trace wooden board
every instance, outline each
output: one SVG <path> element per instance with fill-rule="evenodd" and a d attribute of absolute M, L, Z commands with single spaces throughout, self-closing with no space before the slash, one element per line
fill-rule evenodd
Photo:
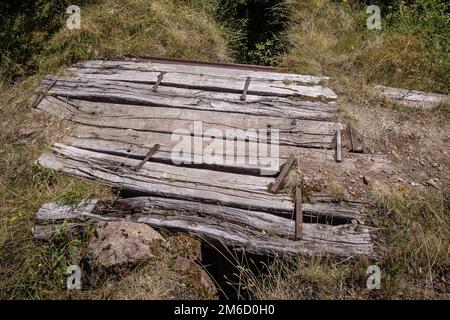
<path fill-rule="evenodd" d="M 240 70 L 223 68 L 219 68 L 212 66 L 206 66 L 177 63 L 169 63 L 153 62 L 150 58 L 150 61 L 144 62 L 139 62 L 128 60 L 117 61 L 93 60 L 81 62 L 74 65 L 77 70 L 84 69 L 97 70 L 95 69 L 112 70 L 119 69 L 123 70 L 134 71 L 171 72 L 226 77 L 245 81 L 248 76 L 253 79 L 271 81 L 289 81 L 304 84 L 319 84 L 329 78 L 322 76 L 299 75 L 299 74 L 275 72 L 264 71 Z"/>
<path fill-rule="evenodd" d="M 411 90 L 390 87 L 382 86 L 374 86 L 377 93 L 387 98 L 392 99 L 400 103 L 409 107 L 426 109 L 430 109 L 436 106 L 445 102 L 449 102 L 450 98 L 448 95 L 433 93 Z"/>
<path fill-rule="evenodd" d="M 110 185 L 146 194 L 201 201 L 249 210 L 257 210 L 289 217 L 293 215 L 294 205 L 290 197 L 282 194 L 272 194 L 268 192 L 269 186 L 274 182 L 274 178 L 236 174 L 225 172 L 181 167 L 153 162 L 145 164 L 137 173 L 131 169 L 141 161 L 137 160 L 84 150 L 59 144 L 55 144 L 53 149 L 57 154 L 43 154 L 37 162 L 51 169 L 57 170 L 91 179 L 98 179 Z M 305 216 L 330 221 L 349 221 L 353 219 L 364 219 L 358 207 L 350 206 L 340 206 L 330 203 L 319 203 L 310 205 L 304 205 L 303 210 Z"/>
<path fill-rule="evenodd" d="M 48 168 L 91 179 L 96 179 L 119 188 L 148 194 L 185 199 L 193 199 L 213 203 L 219 203 L 242 208 L 286 213 L 291 211 L 293 207 L 292 201 L 285 195 L 272 195 L 266 190 L 275 179 L 268 177 L 244 175 L 232 173 L 190 168 L 153 162 L 148 162 L 137 173 L 131 169 L 141 161 L 133 159 L 84 150 L 56 143 L 53 147 L 55 154 L 44 154 L 38 159 L 38 163 Z"/>
<path fill-rule="evenodd" d="M 249 75 L 245 74 L 245 79 L 237 78 L 229 74 L 204 74 L 185 72 L 179 72 L 176 70 L 166 72 L 160 86 L 166 86 L 206 90 L 212 91 L 242 93 L 244 88 L 246 79 Z M 335 100 L 337 95 L 330 89 L 317 84 L 294 81 L 287 79 L 280 80 L 271 78 L 264 79 L 256 77 L 252 81 L 248 90 L 248 94 L 276 96 L 298 96 L 326 101 Z M 124 68 L 118 61 L 116 66 L 112 65 L 116 62 L 110 62 L 108 66 L 96 63 L 90 64 L 88 68 L 80 67 L 77 64 L 68 70 L 76 76 L 88 79 L 93 79 L 114 80 L 155 84 L 161 71 L 150 68 Z M 221 71 L 220 69 L 215 72 Z"/>
<path fill-rule="evenodd" d="M 331 149 L 334 131 L 339 124 L 335 123 L 271 117 L 245 116 L 231 113 L 224 117 L 217 112 L 205 111 L 187 111 L 183 109 L 173 108 L 148 107 L 73 101 L 62 101 L 54 97 L 47 97 L 39 104 L 38 109 L 57 115 L 62 118 L 81 124 L 108 128 L 131 129 L 138 131 L 148 131 L 166 133 L 178 132 L 193 135 L 209 137 L 222 137 L 228 139 L 259 141 L 261 132 L 268 133 L 277 130 L 279 138 L 278 143 L 282 145 L 288 145 Z"/>
<path fill-rule="evenodd" d="M 157 92 L 153 92 L 153 85 L 120 81 L 113 81 L 98 79 L 86 79 L 82 77 L 64 77 L 46 76 L 37 91 L 46 90 L 56 79 L 57 81 L 48 93 L 49 95 L 58 96 L 64 100 L 68 98 L 82 100 L 133 105 L 156 106 L 167 108 L 180 108 L 192 110 L 205 110 L 230 113 L 229 112 L 259 116 L 270 116 L 294 119 L 327 120 L 331 118 L 336 108 L 335 103 L 327 103 L 306 101 L 293 97 L 258 96 L 247 93 L 245 102 L 240 99 L 241 94 L 234 93 L 212 92 L 199 89 L 191 89 L 160 86 Z"/>
<path fill-rule="evenodd" d="M 164 228 L 175 231 L 189 232 L 196 235 L 209 242 L 219 243 L 252 253 L 275 255 L 279 254 L 298 255 L 315 255 L 330 254 L 345 257 L 357 255 L 375 256 L 371 242 L 371 228 L 359 225 L 330 226 L 313 224 L 304 224 L 304 239 L 300 241 L 293 241 L 289 239 L 293 231 L 293 221 L 258 212 L 246 212 L 238 210 L 231 211 L 228 207 L 219 212 L 215 206 L 170 199 L 145 197 L 139 198 L 122 199 L 111 206 L 98 206 L 94 213 L 86 209 L 86 203 L 80 204 L 81 208 L 60 205 L 53 203 L 44 205 L 39 211 L 36 218 L 38 224 L 34 229 L 34 237 L 42 239 L 50 237 L 58 228 L 57 222 L 65 217 L 65 228 L 80 227 L 79 221 L 95 220 L 118 221 L 124 220 L 145 223 L 157 228 Z M 133 212 L 120 217 L 117 213 L 122 213 L 124 208 Z M 169 216 L 168 209 L 173 213 Z M 116 213 L 113 217 L 110 213 Z M 188 209 L 190 214 L 186 215 Z"/>

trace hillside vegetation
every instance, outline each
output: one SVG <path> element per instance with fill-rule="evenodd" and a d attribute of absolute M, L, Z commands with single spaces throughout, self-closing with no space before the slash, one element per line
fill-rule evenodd
<path fill-rule="evenodd" d="M 338 93 L 342 121 L 351 124 L 373 151 L 389 154 L 396 149 L 395 163 L 406 166 L 418 163 L 406 150 L 420 148 L 420 154 L 428 154 L 433 161 L 449 168 L 450 164 L 445 150 L 449 143 L 450 118 L 448 105 L 441 105 L 430 111 L 413 111 L 374 96 L 370 89 L 373 84 L 382 84 L 411 89 L 448 93 L 450 88 L 449 47 L 450 22 L 448 2 L 436 0 L 397 0 L 379 1 L 382 9 L 382 30 L 367 30 L 365 9 L 370 1 L 293 0 L 279 1 L 259 1 L 261 14 L 265 12 L 265 19 L 234 14 L 244 8 L 249 12 L 257 0 L 89 0 L 77 1 L 81 8 L 81 30 L 68 30 L 65 25 L 68 0 L 0 2 L 0 147 L 0 298 L 69 298 L 65 288 L 66 269 L 82 252 L 87 239 L 68 239 L 62 236 L 52 245 L 31 240 L 31 231 L 35 212 L 45 202 L 77 203 L 86 198 L 115 196 L 115 191 L 105 186 L 60 174 L 35 166 L 33 161 L 69 128 L 70 124 L 53 119 L 46 115 L 29 112 L 35 88 L 44 74 L 61 71 L 64 67 L 83 59 L 112 59 L 125 54 L 161 56 L 213 61 L 268 64 L 284 71 L 331 76 L 330 84 Z M 447 171 L 433 171 L 444 183 L 440 190 L 424 191 L 403 187 L 372 186 L 372 223 L 383 231 L 377 245 L 381 255 L 379 263 L 384 273 L 382 290 L 369 292 L 365 288 L 367 261 L 335 261 L 328 259 L 289 261 L 280 260 L 268 267 L 268 272 L 260 275 L 243 269 L 241 287 L 248 289 L 254 298 L 448 298 L 450 261 L 449 257 L 450 193 Z M 173 236 L 170 241 L 173 245 L 162 261 L 139 267 L 125 275 L 101 280 L 71 298 L 173 298 L 173 292 L 183 291 L 180 283 L 185 280 L 173 270 L 174 259 L 179 255 L 191 258 L 195 255 L 196 242 L 189 237 Z M 36 130 L 30 137 L 25 139 L 18 136 L 19 129 L 24 127 Z M 195 299 L 204 297 L 194 290 L 188 290 L 178 297 Z"/>

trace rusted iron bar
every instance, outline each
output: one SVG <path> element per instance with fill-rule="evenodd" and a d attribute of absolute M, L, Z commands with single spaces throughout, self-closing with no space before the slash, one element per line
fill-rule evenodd
<path fill-rule="evenodd" d="M 163 79 L 164 75 L 167 72 L 162 72 L 158 75 L 157 79 L 156 83 L 155 83 L 153 88 L 153 92 L 157 92 L 158 88 L 160 84 Z"/>
<path fill-rule="evenodd" d="M 45 91 L 40 93 L 33 104 L 32 103 L 32 108 L 34 108 L 38 105 L 56 83 L 58 81 L 56 80 L 55 79 Z"/>
<path fill-rule="evenodd" d="M 137 165 L 133 168 L 135 170 L 133 171 L 138 171 L 151 157 L 153 155 L 157 152 L 160 146 L 159 144 L 155 144 L 146 155 L 144 159 Z"/>
<path fill-rule="evenodd" d="M 275 72 L 279 73 L 275 67 L 255 65 L 240 64 L 213 62 L 200 61 L 175 58 L 159 57 L 140 55 L 126 54 L 121 55 L 125 58 L 136 59 L 144 61 L 148 61 L 156 63 L 175 64 L 193 65 L 230 69 L 247 70 L 252 71 L 256 71 Z"/>
<path fill-rule="evenodd" d="M 349 125 L 349 132 L 351 147 L 352 153 L 355 149 L 354 147 L 353 136 L 352 131 L 352 127 L 353 126 Z"/>
<path fill-rule="evenodd" d="M 251 79 L 250 77 L 247 77 L 243 92 L 240 99 L 244 101 L 246 100 L 246 97 L 249 86 Z"/>
<path fill-rule="evenodd" d="M 302 211 L 302 200 L 301 189 L 300 187 L 296 187 L 295 200 L 295 239 L 297 240 L 301 240 L 302 238 L 302 224 L 303 220 Z"/>
<path fill-rule="evenodd" d="M 295 160 L 295 158 L 292 154 L 284 166 L 282 172 L 279 174 L 271 188 L 272 193 L 276 193 L 280 185 L 284 179 L 287 174 L 289 170 L 292 166 Z"/>

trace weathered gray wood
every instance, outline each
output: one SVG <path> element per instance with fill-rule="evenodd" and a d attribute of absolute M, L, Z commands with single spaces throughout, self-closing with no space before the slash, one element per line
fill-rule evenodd
<path fill-rule="evenodd" d="M 161 147 L 156 155 L 153 156 L 153 161 L 168 163 L 173 163 L 172 152 L 175 146 L 183 137 L 179 136 L 159 133 L 103 128 L 84 126 L 77 126 L 67 136 L 63 138 L 62 143 L 79 148 L 94 151 L 138 159 L 142 159 L 145 155 L 148 149 L 152 147 L 155 143 L 160 143 Z M 204 167 L 214 170 L 219 170 L 260 175 L 262 170 L 267 169 L 271 164 L 262 157 L 254 157 L 246 151 L 245 154 L 239 155 L 235 152 L 234 161 L 230 162 L 226 161 L 220 165 L 216 163 L 195 163 L 193 160 L 202 156 L 202 150 L 210 143 L 209 139 L 202 139 L 199 137 L 190 137 L 191 145 L 196 144 L 202 146 L 198 152 L 194 149 L 184 154 L 177 155 L 177 158 L 183 161 L 185 165 L 196 167 Z M 326 160 L 330 166 L 337 166 L 331 153 L 327 155 L 326 150 L 313 149 L 292 147 L 288 146 L 279 146 L 279 159 L 280 163 L 287 160 L 290 155 L 293 154 L 303 159 L 308 159 L 322 162 Z M 227 150 L 217 150 L 216 158 L 227 159 L 231 151 L 227 146 Z M 266 145 L 259 143 L 258 147 L 268 151 L 267 156 L 272 155 L 271 149 L 272 145 Z M 356 161 L 355 159 L 345 158 L 344 163 Z M 229 141 L 223 140 L 222 145 L 226 146 Z M 278 174 L 279 170 L 273 170 L 272 175 Z M 271 173 L 266 171 L 267 175 Z M 174 140 L 170 139 L 174 136 Z"/>
<path fill-rule="evenodd" d="M 49 95 L 59 96 L 65 99 L 69 98 L 73 99 L 133 105 L 156 106 L 168 108 L 181 108 L 193 110 L 205 110 L 222 112 L 281 117 L 293 119 L 301 119 L 324 120 L 332 117 L 337 106 L 333 103 L 326 103 L 303 101 L 293 98 L 247 95 L 245 101 L 240 100 L 240 95 L 232 93 L 210 92 L 206 91 L 162 86 L 158 88 L 158 92 L 152 92 L 152 86 L 148 84 L 134 83 L 119 81 L 111 81 L 96 79 L 89 79 L 69 77 L 61 77 L 45 76 L 38 90 L 48 87 L 53 80 L 58 79 L 57 85 L 49 91 Z"/>
<path fill-rule="evenodd" d="M 274 182 L 273 178 L 251 176 L 200 169 L 186 168 L 157 163 L 145 164 L 138 173 L 130 169 L 140 161 L 137 160 L 98 153 L 66 146 L 59 144 L 55 144 L 54 149 L 57 154 L 43 154 L 37 161 L 48 168 L 91 179 L 98 179 L 110 185 L 145 194 L 206 202 L 251 210 L 262 211 L 289 217 L 293 215 L 294 204 L 289 197 L 279 194 L 275 195 L 268 192 L 268 185 Z M 332 203 L 304 204 L 303 211 L 304 217 L 310 217 L 314 220 L 325 220 L 333 222 L 364 218 L 359 208 L 350 206 L 338 206 Z"/>
<path fill-rule="evenodd" d="M 180 140 L 171 141 L 171 135 L 163 133 L 109 128 L 103 128 L 92 126 L 79 125 L 74 128 L 64 140 L 67 140 L 67 144 L 89 149 L 97 143 L 97 140 L 106 140 L 105 144 L 99 141 L 98 150 L 104 152 L 113 148 L 117 151 L 117 155 L 125 156 L 134 155 L 141 157 L 145 155 L 144 149 L 152 147 L 156 143 L 160 143 L 162 152 L 166 149 L 169 153 L 178 142 Z M 292 153 L 304 161 L 308 159 L 314 162 L 326 162 L 328 166 L 342 170 L 342 166 L 335 162 L 335 158 L 334 151 L 323 149 L 316 149 L 279 145 L 279 151 L 280 161 L 286 161 Z M 365 154 L 355 154 L 343 159 L 341 163 L 350 166 L 354 166 L 356 162 L 362 159 L 376 163 L 390 163 L 386 157 L 381 155 Z M 107 142 L 113 143 L 110 146 Z M 193 136 L 192 140 L 197 139 Z"/>
<path fill-rule="evenodd" d="M 216 91 L 242 93 L 245 81 L 228 76 L 188 73 L 182 73 L 175 71 L 167 71 L 164 77 L 164 86 L 172 86 L 185 88 L 200 89 L 210 91 Z M 335 100 L 337 95 L 330 89 L 319 85 L 310 84 L 306 85 L 288 81 L 254 79 L 249 93 L 259 95 L 284 96 L 300 96 L 306 99 Z M 114 80 L 147 83 L 155 84 L 159 71 L 149 69 L 143 70 L 128 70 L 121 68 L 105 68 L 104 66 L 94 65 L 89 68 L 79 68 L 76 66 L 68 69 L 76 76 L 91 79 L 95 79 Z"/>
<path fill-rule="evenodd" d="M 117 61 L 93 60 L 85 61 L 75 64 L 75 68 L 82 69 L 116 69 L 136 71 L 172 72 L 214 76 L 229 77 L 238 80 L 245 80 L 246 77 L 251 77 L 258 80 L 277 81 L 288 81 L 305 84 L 319 84 L 323 81 L 328 79 L 328 77 L 320 76 L 301 75 L 297 74 L 263 71 L 257 71 L 233 69 L 221 68 L 209 66 L 205 66 L 171 63 L 152 62 L 151 60 L 147 62 L 139 62 L 127 60 Z"/>
<path fill-rule="evenodd" d="M 417 108 L 429 109 L 442 103 L 446 101 L 449 102 L 450 98 L 448 95 L 411 90 L 390 87 L 382 86 L 376 86 L 375 88 L 378 93 L 383 96 L 387 98 L 392 99 L 407 106 Z"/>
<path fill-rule="evenodd" d="M 131 198 L 118 199 L 113 205 L 103 205 L 106 207 L 99 209 L 103 212 L 121 212 L 134 215 L 145 214 L 165 214 L 169 212 L 172 214 L 191 215 L 195 215 L 214 218 L 219 220 L 223 220 L 264 231 L 270 234 L 293 238 L 295 234 L 295 228 L 293 220 L 263 212 L 205 203 L 174 199 L 157 197 L 135 197 Z M 335 241 L 359 243 L 366 243 L 370 242 L 369 228 L 359 228 L 353 232 L 347 231 L 343 233 L 335 230 L 341 230 L 341 226 L 331 226 L 323 224 L 305 223 L 305 236 L 309 239 L 318 239 L 330 241 Z M 321 215 L 320 206 L 306 203 L 302 205 L 308 210 L 304 213 L 306 217 L 316 218 Z M 348 209 L 344 206 L 338 205 L 328 207 L 332 210 L 343 212 Z"/>
<path fill-rule="evenodd" d="M 104 140 L 95 138 L 89 138 L 89 130 L 84 134 L 79 134 L 82 138 L 67 136 L 63 138 L 62 143 L 82 149 L 114 155 L 136 159 L 143 159 L 148 149 L 147 144 L 150 146 L 153 141 L 158 141 L 162 144 L 158 152 L 152 156 L 152 161 L 172 164 L 174 159 L 172 154 L 173 146 L 178 142 L 170 140 L 171 135 L 157 133 L 161 138 L 160 140 L 152 133 L 147 141 L 142 144 L 136 144 L 107 139 Z M 192 151 L 177 155 L 176 158 L 180 165 L 206 169 L 257 175 L 261 175 L 263 169 L 268 176 L 277 174 L 277 170 L 269 171 L 270 167 L 270 163 L 261 158 L 251 156 L 247 153 L 242 156 L 235 155 L 233 162 L 226 162 L 227 154 L 225 150 L 221 150 L 215 155 L 215 159 L 219 158 L 225 161 L 221 163 L 216 162 L 212 163 L 204 161 L 198 163 L 193 160 L 203 157 L 201 150 L 200 152 Z M 192 146 L 195 143 L 203 146 L 202 151 L 205 146 L 210 143 L 207 139 L 203 140 L 199 137 L 191 137 Z M 133 133 L 123 131 L 123 135 L 133 135 Z M 118 139 L 122 139 L 122 137 L 119 136 Z M 266 147 L 270 150 L 270 146 Z"/>
<path fill-rule="evenodd" d="M 47 203 L 41 206 L 41 207 L 36 214 L 36 220 L 54 220 L 79 219 L 83 216 L 88 213 L 92 213 L 94 209 L 98 202 L 98 199 L 92 199 L 90 200 L 86 200 L 75 206 L 65 205 L 61 205 L 57 203 Z"/>
<path fill-rule="evenodd" d="M 329 226 L 323 225 L 305 224 L 305 238 L 301 241 L 294 241 L 266 232 L 264 228 L 276 227 L 278 222 L 283 226 L 278 230 L 285 230 L 290 227 L 291 220 L 278 218 L 262 213 L 252 213 L 246 223 L 247 227 L 238 224 L 229 222 L 231 216 L 223 215 L 229 219 L 217 219 L 217 215 L 203 218 L 198 216 L 181 214 L 179 210 L 175 216 L 169 215 L 166 210 L 162 211 L 160 207 L 167 208 L 165 204 L 170 203 L 172 208 L 180 205 L 170 199 L 163 199 L 157 204 L 157 198 L 138 198 L 129 200 L 122 199 L 118 210 L 123 210 L 124 205 L 131 206 L 141 213 L 120 218 L 105 216 L 101 214 L 95 214 L 79 210 L 79 220 L 83 221 L 87 219 L 98 220 L 130 220 L 142 223 L 146 223 L 154 227 L 193 233 L 208 241 L 217 242 L 253 253 L 262 254 L 292 254 L 317 255 L 328 254 L 346 257 L 357 255 L 367 255 L 371 257 L 375 256 L 370 239 L 371 228 L 358 225 Z M 47 238 L 56 230 L 57 224 L 43 226 L 37 225 L 34 230 L 34 237 L 39 238 Z M 55 222 L 59 219 L 46 215 L 44 219 L 38 220 L 38 222 Z M 58 205 L 53 205 L 55 217 L 60 217 L 65 215 L 57 213 Z M 79 224 L 72 222 L 65 225 L 68 229 Z M 69 209 L 65 206 L 59 206 L 64 212 L 77 209 Z M 78 220 L 72 214 L 70 221 Z M 207 209 L 208 212 L 216 212 L 216 210 Z M 293 234 L 291 229 L 287 231 L 289 235 Z M 243 214 L 238 214 L 242 221 Z M 274 222 L 266 219 L 274 218 Z M 257 225 L 256 229 L 247 226 L 253 227 Z M 185 208 L 185 201 L 182 205 Z"/>
<path fill-rule="evenodd" d="M 81 222 L 93 218 L 107 220 L 122 217 L 137 219 L 150 214 L 163 215 L 193 215 L 226 221 L 265 232 L 269 235 L 275 235 L 283 237 L 294 238 L 295 234 L 295 226 L 293 220 L 273 215 L 268 213 L 218 205 L 176 199 L 157 197 L 134 197 L 130 198 L 121 198 L 112 203 L 96 200 L 90 200 L 96 206 L 87 206 L 82 203 L 76 206 L 60 205 L 56 203 L 48 203 L 43 205 L 36 216 L 37 224 L 50 223 L 55 223 L 63 221 L 72 222 Z M 370 232 L 372 228 L 365 226 L 352 224 L 333 226 L 323 224 L 305 223 L 304 228 L 305 239 L 352 243 L 357 244 L 368 244 L 371 240 Z M 312 212 L 308 206 L 309 214 L 320 214 L 320 212 Z"/>
<path fill-rule="evenodd" d="M 139 160 L 109 155 L 80 149 L 59 144 L 54 144 L 53 149 L 56 154 L 44 154 L 37 160 L 40 164 L 51 169 L 57 170 L 91 179 L 96 179 L 114 186 L 137 192 L 141 192 L 151 195 L 155 195 L 186 199 L 198 200 L 213 203 L 220 203 L 241 208 L 275 212 L 291 212 L 293 208 L 292 202 L 288 196 L 270 194 L 267 190 L 269 184 L 275 180 L 267 177 L 243 175 L 232 173 L 190 168 L 152 162 L 144 165 L 138 172 L 134 172 L 131 168 L 138 164 Z"/>
<path fill-rule="evenodd" d="M 279 144 L 330 149 L 333 138 L 333 129 L 340 124 L 330 122 L 323 122 L 303 120 L 292 120 L 272 117 L 242 116 L 238 114 L 228 114 L 225 118 L 215 112 L 205 111 L 187 112 L 183 109 L 169 108 L 170 109 L 160 108 L 132 107 L 121 105 L 116 105 L 93 103 L 81 103 L 85 108 L 65 102 L 53 97 L 48 97 L 38 105 L 40 109 L 56 115 L 64 119 L 83 124 L 102 127 L 169 133 L 182 132 L 209 137 L 213 137 L 219 129 L 223 138 L 255 141 L 259 141 L 261 130 L 268 131 L 278 130 Z"/>

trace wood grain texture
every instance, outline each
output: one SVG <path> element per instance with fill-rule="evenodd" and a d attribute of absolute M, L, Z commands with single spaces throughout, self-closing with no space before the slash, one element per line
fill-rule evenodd
<path fill-rule="evenodd" d="M 224 74 L 218 75 L 222 70 L 218 69 L 216 73 L 203 74 L 187 72 L 180 72 L 177 70 L 165 71 L 164 80 L 164 86 L 198 89 L 209 91 L 242 93 L 246 79 L 237 78 L 229 74 Z M 314 83 L 303 83 L 286 79 L 281 80 L 275 79 L 263 79 L 260 77 L 252 79 L 252 85 L 248 93 L 256 95 L 285 96 L 298 96 L 309 98 L 324 100 L 336 100 L 336 94 L 330 89 Z M 68 69 L 74 75 L 88 79 L 118 80 L 123 81 L 147 83 L 155 84 L 157 81 L 157 77 L 160 72 L 151 68 L 142 67 L 130 68 L 125 68 L 119 63 L 114 67 L 114 62 L 108 65 L 95 63 L 91 63 L 86 69 L 84 66 L 76 65 Z"/>
<path fill-rule="evenodd" d="M 122 199 L 107 210 L 110 212 L 100 212 L 94 213 L 68 206 L 60 206 L 56 204 L 45 204 L 53 209 L 47 215 L 41 215 L 37 222 L 42 223 L 54 222 L 49 225 L 37 225 L 34 229 L 34 237 L 43 239 L 50 236 L 58 228 L 56 222 L 68 212 L 77 212 L 77 215 L 70 215 L 66 228 L 79 227 L 91 220 L 119 221 L 124 220 L 149 224 L 153 227 L 192 233 L 210 242 L 219 243 L 252 253 L 274 255 L 282 254 L 295 255 L 303 254 L 308 256 L 328 254 L 345 257 L 357 255 L 375 256 L 371 239 L 371 229 L 365 226 L 355 225 L 331 226 L 311 224 L 305 224 L 305 238 L 301 241 L 293 241 L 289 239 L 293 231 L 293 221 L 258 212 L 247 212 L 247 219 L 243 211 L 238 210 L 230 212 L 228 207 L 218 211 L 216 206 L 204 204 L 190 203 L 186 201 L 151 197 Z M 112 217 L 107 215 L 116 210 L 121 213 L 125 208 L 135 213 Z M 182 213 L 194 209 L 189 215 Z M 286 237 L 277 235 L 274 231 L 280 233 Z M 168 210 L 173 211 L 169 216 Z"/>
<path fill-rule="evenodd" d="M 132 191 L 145 193 L 149 195 L 155 195 L 185 199 L 195 199 L 206 202 L 224 204 L 249 209 L 278 212 L 291 212 L 293 205 L 289 197 L 282 195 L 273 195 L 267 191 L 269 183 L 273 183 L 274 179 L 269 177 L 253 176 L 209 170 L 189 168 L 153 162 L 145 164 L 137 173 L 131 169 L 141 161 L 137 160 L 84 150 L 56 143 L 53 147 L 54 154 L 44 154 L 37 160 L 40 164 L 51 169 L 62 171 L 69 174 L 102 181 L 110 185 Z"/>
<path fill-rule="evenodd" d="M 152 162 L 144 165 L 139 172 L 135 172 L 131 169 L 140 162 L 137 160 L 84 150 L 59 144 L 55 144 L 53 148 L 56 154 L 43 154 L 37 161 L 48 168 L 91 179 L 97 179 L 113 186 L 146 194 L 190 200 L 202 201 L 206 203 L 219 204 L 249 210 L 263 211 L 292 218 L 294 207 L 292 200 L 286 195 L 268 193 L 268 186 L 274 182 L 274 178 L 238 174 L 201 169 L 188 168 Z M 341 206 L 331 203 L 303 204 L 303 214 L 312 220 L 343 221 L 349 221 L 353 219 L 365 219 L 358 206 Z"/>
<path fill-rule="evenodd" d="M 212 92 L 199 89 L 191 89 L 159 86 L 157 93 L 152 91 L 153 86 L 149 84 L 136 83 L 121 81 L 112 81 L 97 79 L 86 79 L 82 77 L 62 77 L 46 76 L 42 81 L 38 90 L 45 90 L 54 80 L 58 79 L 57 84 L 49 91 L 48 95 L 59 96 L 64 100 L 68 98 L 82 100 L 133 105 L 154 106 L 169 108 L 182 108 L 192 110 L 205 110 L 221 112 L 229 112 L 262 116 L 271 116 L 295 119 L 327 120 L 331 118 L 336 108 L 335 103 L 327 103 L 306 101 L 293 97 L 258 96 L 247 93 L 245 101 L 240 100 L 240 94 L 234 93 Z"/>
<path fill-rule="evenodd" d="M 287 145 L 331 149 L 334 129 L 339 124 L 328 122 L 278 118 L 274 117 L 242 116 L 238 114 L 228 114 L 225 118 L 216 112 L 206 111 L 200 111 L 190 112 L 183 109 L 169 108 L 151 108 L 99 103 L 72 103 L 68 101 L 62 101 L 54 97 L 47 97 L 38 105 L 39 109 L 56 115 L 61 118 L 81 124 L 109 128 L 128 129 L 166 133 L 181 133 L 209 137 L 220 137 L 228 139 L 235 139 L 253 141 L 258 142 L 261 138 L 261 134 L 277 133 L 279 145 Z"/>
<path fill-rule="evenodd" d="M 191 65 L 179 63 L 165 63 L 148 61 L 146 62 L 138 62 L 128 60 L 118 61 L 94 60 L 90 60 L 75 64 L 74 67 L 81 69 L 118 69 L 134 71 L 172 72 L 215 76 L 228 77 L 240 80 L 245 80 L 248 76 L 259 80 L 278 81 L 289 81 L 306 84 L 319 84 L 328 79 L 328 77 L 320 76 L 315 76 L 286 73 L 262 71 L 242 70 L 219 68 L 211 66 L 207 66 Z"/>

